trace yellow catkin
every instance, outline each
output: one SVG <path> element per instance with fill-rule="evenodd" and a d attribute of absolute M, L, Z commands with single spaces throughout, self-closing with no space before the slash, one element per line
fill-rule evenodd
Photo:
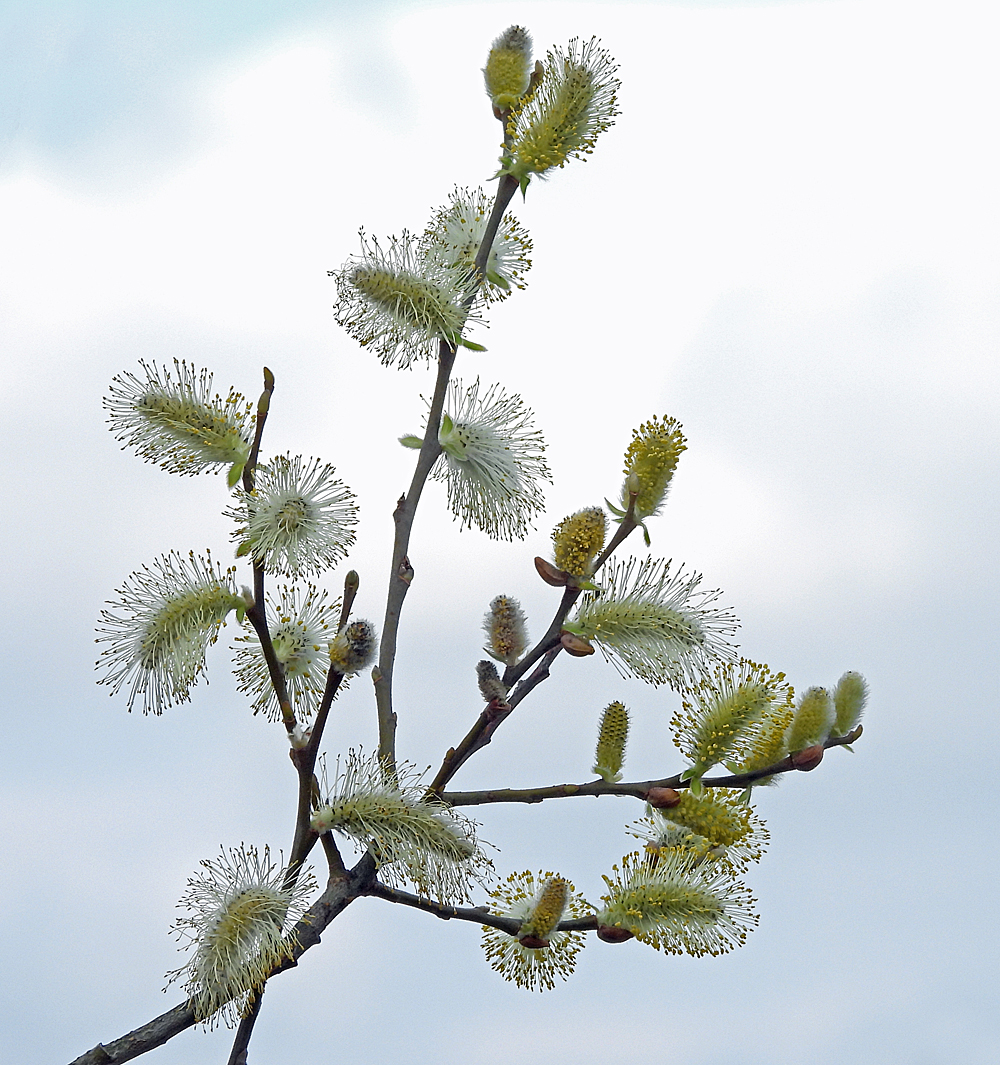
<path fill-rule="evenodd" d="M 656 416 L 633 431 L 633 438 L 625 454 L 624 472 L 627 480 L 622 490 L 622 507 L 627 508 L 629 501 L 629 477 L 634 477 L 639 485 L 634 511 L 637 520 L 642 520 L 657 513 L 665 499 L 669 485 L 681 454 L 686 448 L 686 442 L 679 423 L 675 419 L 665 416 L 661 422 Z"/>
<path fill-rule="evenodd" d="M 687 789 L 680 793 L 680 804 L 663 812 L 670 821 L 688 828 L 717 845 L 729 846 L 745 838 L 752 830 L 750 808 L 729 795 L 714 789 L 706 794 L 695 795 Z"/>
<path fill-rule="evenodd" d="M 509 110 L 526 92 L 530 84 L 532 43 L 530 35 L 522 26 L 512 25 L 494 40 L 483 73 L 486 90 L 495 108 L 499 111 Z"/>
<path fill-rule="evenodd" d="M 580 511 L 562 520 L 556 527 L 552 535 L 554 546 L 554 562 L 557 567 L 576 577 L 586 577 L 591 574 L 594 560 L 605 544 L 607 519 L 601 507 L 591 507 Z"/>
<path fill-rule="evenodd" d="M 529 936 L 545 941 L 555 930 L 565 911 L 570 896 L 570 886 L 566 880 L 558 876 L 554 876 L 545 881 L 538 895 L 534 905 L 528 917 L 522 924 L 519 935 L 522 939 Z"/>

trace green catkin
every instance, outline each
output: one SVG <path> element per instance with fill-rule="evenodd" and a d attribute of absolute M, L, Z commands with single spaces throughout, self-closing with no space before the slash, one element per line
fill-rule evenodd
<path fill-rule="evenodd" d="M 748 890 L 721 865 L 692 865 L 685 855 L 669 854 L 652 863 L 642 854 L 634 853 L 623 857 L 620 869 L 616 865 L 613 877 L 603 876 L 610 893 L 601 899 L 606 905 L 596 916 L 599 925 L 626 929 L 642 942 L 666 953 L 717 956 L 743 944 L 747 934 L 758 922 L 752 908 L 753 899 Z"/>
<path fill-rule="evenodd" d="M 788 751 L 793 753 L 823 742 L 827 739 L 834 724 L 835 714 L 834 702 L 829 692 L 823 687 L 812 687 L 807 690 L 800 699 L 793 719 L 785 735 L 785 743 Z"/>
<path fill-rule="evenodd" d="M 466 317 L 465 312 L 449 300 L 444 291 L 432 282 L 406 273 L 385 268 L 358 266 L 349 279 L 356 289 L 390 318 L 421 330 L 427 334 L 453 341 L 461 333 Z M 363 347 L 367 341 L 360 339 Z"/>
<path fill-rule="evenodd" d="M 554 168 L 561 168 L 572 158 L 582 158 L 592 152 L 598 135 L 611 126 L 617 113 L 616 94 L 619 84 L 614 75 L 617 68 L 608 53 L 593 39 L 581 46 L 574 38 L 566 51 L 554 49 L 547 54 L 540 84 L 512 110 L 506 129 L 510 144 L 509 155 L 505 157 L 506 169 L 525 188 L 533 173 L 542 175 Z"/>
<path fill-rule="evenodd" d="M 860 721 L 868 696 L 868 686 L 862 675 L 848 670 L 839 680 L 833 695 L 835 711 L 835 718 L 832 735 L 845 736 L 854 729 Z"/>
<path fill-rule="evenodd" d="M 629 724 L 628 711 L 622 702 L 612 702 L 603 712 L 601 720 L 594 765 L 591 770 L 607 782 L 618 782 L 621 778 L 621 771 Z"/>
<path fill-rule="evenodd" d="M 741 757 L 729 765 L 735 773 L 748 773 L 777 764 L 783 760 L 788 753 L 786 734 L 796 712 L 791 702 L 792 692 L 790 688 L 785 701 L 771 705 L 760 720 L 751 727 L 741 741 Z M 781 779 L 780 775 L 759 778 L 753 782 L 753 787 L 774 785 Z"/>
<path fill-rule="evenodd" d="M 681 709 L 674 714 L 670 724 L 675 731 L 675 743 L 694 764 L 699 773 L 723 760 L 750 726 L 761 718 L 771 703 L 787 691 L 784 674 L 771 674 L 769 667 L 742 658 L 738 663 L 727 663 L 717 668 L 707 677 L 688 687 L 691 698 L 683 701 Z"/>

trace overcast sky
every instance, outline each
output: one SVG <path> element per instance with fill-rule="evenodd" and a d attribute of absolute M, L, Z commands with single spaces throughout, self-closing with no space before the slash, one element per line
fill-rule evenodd
<path fill-rule="evenodd" d="M 677 416 L 689 438 L 665 515 L 652 523 L 653 552 L 699 569 L 742 619 L 741 648 L 805 688 L 860 669 L 873 687 L 863 740 L 759 798 L 772 834 L 772 852 L 748 875 L 763 919 L 743 950 L 719 959 L 667 958 L 640 944 L 588 944 L 572 981 L 540 996 L 505 984 L 484 962 L 477 928 L 368 900 L 353 904 L 298 967 L 271 984 L 249 1060 L 524 1065 L 648 1058 L 694 1065 L 941 1065 L 996 1057 L 996 865 L 992 738 L 997 718 L 997 343 L 1000 339 L 994 10 L 987 2 L 381 3 L 0 0 L 0 385 L 6 475 L 3 636 L 2 949 L 3 1042 L 23 1065 L 64 1062 L 177 1004 L 161 975 L 181 963 L 167 930 L 188 876 L 223 844 L 289 847 L 295 786 L 280 728 L 250 715 L 233 690 L 225 633 L 191 704 L 145 719 L 95 685 L 93 630 L 101 605 L 133 570 L 172 548 L 230 554 L 221 478 L 176 479 L 120 451 L 104 425 L 100 401 L 112 376 L 144 360 L 188 359 L 255 397 L 264 363 L 278 379 L 264 448 L 330 460 L 361 502 L 359 612 L 380 622 L 394 507 L 414 460 L 395 438 L 419 430 L 431 372 L 386 370 L 333 323 L 331 270 L 357 250 L 358 227 L 380 236 L 421 228 L 455 185 L 485 185 L 496 167 L 498 134 L 479 75 L 491 38 L 515 21 L 531 29 L 538 49 L 597 34 L 621 64 L 621 117 L 591 158 L 532 185 L 517 211 L 536 243 L 528 289 L 491 313 L 485 354 L 460 353 L 458 372 L 520 392 L 545 432 L 554 480 L 547 513 L 527 542 L 500 546 L 451 522 L 440 485 L 427 490 L 410 552 L 417 574 L 405 611 L 398 670 L 399 754 L 422 766 L 437 762 L 475 719 L 481 613 L 498 592 L 521 598 L 537 636 L 558 600 L 530 566 L 560 517 L 615 493 L 631 428 L 655 413 Z M 455 781 L 462 788 L 587 780 L 599 712 L 619 697 L 635 714 L 625 774 L 637 780 L 680 769 L 667 728 L 676 697 L 619 679 L 598 657 L 565 661 Z M 498 870 L 557 869 L 594 901 L 641 806 L 607 798 L 481 811 Z M 332 752 L 376 738 L 370 684 L 359 678 L 339 702 L 328 735 Z M 147 1058 L 166 1065 L 225 1061 L 232 1033 L 190 1030 Z"/>

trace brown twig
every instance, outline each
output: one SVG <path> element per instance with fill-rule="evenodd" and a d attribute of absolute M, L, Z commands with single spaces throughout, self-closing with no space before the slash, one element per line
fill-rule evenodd
<path fill-rule="evenodd" d="M 600 779 L 582 784 L 563 784 L 531 789 L 502 789 L 464 792 L 450 791 L 441 792 L 440 797 L 443 802 L 455 807 L 496 803 L 535 803 L 554 798 L 613 795 L 634 797 L 645 800 L 650 790 L 656 788 L 687 789 L 690 785 L 690 780 L 683 780 L 680 773 L 667 778 L 634 782 L 612 783 Z M 746 773 L 703 778 L 701 784 L 706 787 L 744 788 L 763 778 L 781 774 L 798 769 L 793 762 L 793 754 L 772 765 Z M 830 738 L 822 745 L 824 749 L 847 745 L 856 741 L 862 733 L 861 725 L 845 736 Z"/>
<path fill-rule="evenodd" d="M 228 1060 L 227 1065 L 247 1065 L 248 1046 L 262 1003 L 264 988 L 262 987 L 252 996 L 248 1010 L 241 1019 Z"/>
<path fill-rule="evenodd" d="M 379 733 L 379 755 L 389 767 L 394 766 L 396 717 L 392 702 L 392 684 L 399 623 L 403 604 L 413 573 L 407 557 L 411 532 L 418 502 L 424 485 L 441 451 L 438 434 L 448 384 L 456 355 L 456 349 L 449 341 L 441 340 L 439 347 L 437 379 L 427 418 L 425 435 L 408 491 L 400 500 L 394 512 L 395 534 L 385 613 L 382 629 L 378 666 L 374 674 Z M 475 261 L 476 281 L 465 301 L 466 308 L 471 306 L 483 278 L 490 251 L 505 210 L 517 188 L 517 181 L 505 174 L 500 180 L 494 205 Z"/>
<path fill-rule="evenodd" d="M 350 903 L 365 893 L 375 874 L 375 863 L 367 854 L 345 876 L 331 877 L 324 892 L 295 925 L 288 938 L 293 945 L 291 955 L 276 966 L 268 978 L 296 965 L 300 956 L 320 942 L 323 931 Z M 113 1042 L 99 1045 L 79 1056 L 69 1065 L 114 1065 L 131 1060 L 159 1046 L 196 1023 L 195 1012 L 186 1001 Z"/>
<path fill-rule="evenodd" d="M 496 928 L 512 936 L 517 935 L 523 922 L 518 919 L 491 914 L 486 907 L 457 907 L 433 901 L 402 890 L 392 888 L 376 880 L 367 890 L 365 894 L 426 912 L 445 920 L 456 919 Z M 597 929 L 596 917 L 584 917 L 560 922 L 557 926 L 558 931 Z"/>
<path fill-rule="evenodd" d="M 458 746 L 448 750 L 436 775 L 428 789 L 427 795 L 442 795 L 442 790 L 471 756 L 491 742 L 492 736 L 517 705 L 540 683 L 549 677 L 551 665 L 562 649 L 560 637 L 566 617 L 581 593 L 579 586 L 574 582 L 565 587 L 560 603 L 546 632 L 521 661 L 505 670 L 502 682 L 508 688 L 516 684 L 505 704 L 491 703 L 486 707 Z M 595 574 L 614 551 L 637 526 L 633 516 L 637 493 L 632 493 L 626 513 L 615 535 L 597 559 L 594 566 Z M 540 663 L 526 680 L 519 679 L 536 663 Z"/>

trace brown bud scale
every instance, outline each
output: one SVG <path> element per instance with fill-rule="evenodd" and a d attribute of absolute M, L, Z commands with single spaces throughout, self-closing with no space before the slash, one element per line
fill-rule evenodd
<path fill-rule="evenodd" d="M 621 943 L 633 938 L 633 933 L 626 929 L 613 926 L 598 926 L 597 933 L 598 938 L 605 942 L 614 944 Z"/>
<path fill-rule="evenodd" d="M 540 556 L 534 557 L 534 563 L 536 570 L 541 578 L 549 585 L 559 587 L 564 586 L 568 583 L 569 576 L 566 572 L 556 567 Z"/>
<path fill-rule="evenodd" d="M 807 772 L 816 768 L 823 759 L 824 749 L 822 745 L 814 745 L 792 754 L 791 757 L 792 765 L 798 770 Z"/>
<path fill-rule="evenodd" d="M 659 809 L 671 808 L 677 806 L 681 801 L 681 796 L 677 791 L 671 788 L 658 787 L 654 787 L 649 789 L 646 795 L 646 800 L 650 806 Z"/>
<path fill-rule="evenodd" d="M 595 653 L 595 649 L 587 640 L 572 633 L 567 632 L 563 632 L 560 637 L 560 642 L 568 654 L 577 657 L 583 657 L 591 655 Z"/>

